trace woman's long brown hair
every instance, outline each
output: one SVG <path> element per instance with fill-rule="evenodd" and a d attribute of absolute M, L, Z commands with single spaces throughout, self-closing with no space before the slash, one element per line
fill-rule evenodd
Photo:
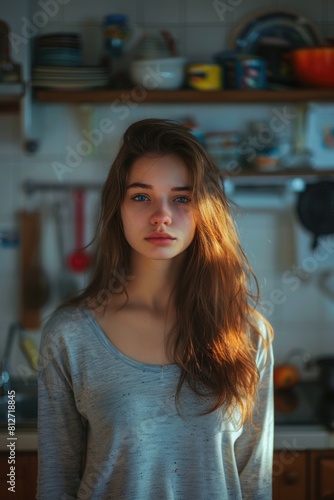
<path fill-rule="evenodd" d="M 182 385 L 186 381 L 198 396 L 210 394 L 212 405 L 205 413 L 212 412 L 223 405 L 230 415 L 239 406 L 241 423 L 251 419 L 259 377 L 255 356 L 256 350 L 252 337 L 261 337 L 267 350 L 272 339 L 273 333 L 271 326 L 255 308 L 259 297 L 258 285 L 245 254 L 240 244 L 218 169 L 197 139 L 182 125 L 171 120 L 145 119 L 131 125 L 124 134 L 122 144 L 104 185 L 102 193 L 100 218 L 95 238 L 96 250 L 95 265 L 89 285 L 80 295 L 61 306 L 87 304 L 91 308 L 105 307 L 113 293 L 125 293 L 128 299 L 126 283 L 130 270 L 130 259 L 131 249 L 124 236 L 120 212 L 125 193 L 126 182 L 131 166 L 139 157 L 174 155 L 181 159 L 188 167 L 193 181 L 193 203 L 195 208 L 196 230 L 193 242 L 187 249 L 181 274 L 175 285 L 172 293 L 176 316 L 176 321 L 167 338 L 167 345 L 174 361 L 182 369 L 175 397 L 178 401 Z M 268 335 L 263 336 L 260 323 L 265 326 Z M 256 294 L 251 293 L 252 279 L 256 286 Z"/>

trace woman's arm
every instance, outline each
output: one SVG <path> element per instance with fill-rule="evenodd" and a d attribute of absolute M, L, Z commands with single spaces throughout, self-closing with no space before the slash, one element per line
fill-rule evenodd
<path fill-rule="evenodd" d="M 43 332 L 40 349 L 38 379 L 38 463 L 39 461 L 37 496 L 38 500 L 75 499 L 82 472 L 83 457 L 85 452 L 86 436 L 84 420 L 78 411 L 75 402 L 65 343 L 61 341 L 54 330 L 46 326 Z"/>
<path fill-rule="evenodd" d="M 268 351 L 268 356 L 265 368 L 260 369 L 264 366 L 265 352 L 261 340 L 258 351 L 257 364 L 260 370 L 260 377 L 253 415 L 254 429 L 250 424 L 246 424 L 241 435 L 237 440 L 235 446 L 235 454 L 239 473 L 242 496 L 243 500 L 270 500 L 272 497 L 272 478 L 273 456 L 274 427 L 273 396 L 273 352 L 271 344 Z"/>

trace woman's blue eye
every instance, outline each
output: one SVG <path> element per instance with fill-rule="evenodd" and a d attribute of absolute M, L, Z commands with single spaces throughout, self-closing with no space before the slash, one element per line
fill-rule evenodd
<path fill-rule="evenodd" d="M 146 195 L 138 194 L 139 195 L 135 195 L 132 199 L 134 199 L 136 201 L 146 201 L 147 197 Z"/>
<path fill-rule="evenodd" d="M 138 194 L 134 196 L 133 195 L 132 199 L 139 202 L 146 201 L 149 199 L 146 195 L 140 194 Z M 175 198 L 175 200 L 183 204 L 190 202 L 190 200 L 189 198 L 184 196 L 180 196 L 180 197 Z"/>
<path fill-rule="evenodd" d="M 190 199 L 186 197 L 182 196 L 179 197 L 175 199 L 180 200 L 182 200 L 181 203 L 186 203 L 190 202 Z"/>

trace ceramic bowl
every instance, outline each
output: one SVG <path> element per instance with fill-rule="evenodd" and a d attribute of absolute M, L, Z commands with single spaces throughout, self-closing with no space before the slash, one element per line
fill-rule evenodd
<path fill-rule="evenodd" d="M 149 90 L 162 89 L 178 89 L 184 84 L 186 59 L 182 57 L 170 57 L 168 58 L 134 60 L 130 65 L 130 76 L 133 84 L 140 85 Z"/>

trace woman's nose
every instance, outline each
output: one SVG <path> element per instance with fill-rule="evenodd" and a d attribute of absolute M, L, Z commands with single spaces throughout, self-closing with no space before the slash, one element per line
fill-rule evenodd
<path fill-rule="evenodd" d="M 168 225 L 171 224 L 171 216 L 169 211 L 164 208 L 159 208 L 161 209 L 156 210 L 152 216 L 151 217 L 151 224 L 157 225 L 158 224 L 164 224 Z"/>

